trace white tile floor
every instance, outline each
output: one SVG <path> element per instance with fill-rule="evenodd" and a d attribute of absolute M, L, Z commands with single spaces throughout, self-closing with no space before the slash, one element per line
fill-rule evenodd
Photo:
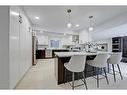
<path fill-rule="evenodd" d="M 17 86 L 16 89 L 71 89 L 70 85 L 69 83 L 58 85 L 57 84 L 54 74 L 54 59 L 44 59 L 42 60 L 38 60 L 38 61 L 37 65 L 32 67 L 21 81 Z M 99 86 L 101 87 L 97 88 L 96 83 L 96 79 L 92 78 L 94 77 L 86 78 L 86 79 L 88 87 L 88 89 L 127 89 L 127 63 L 123 63 L 120 65 L 124 80 L 121 80 L 119 74 L 117 76 L 117 83 L 114 83 L 113 76 L 109 74 L 108 73 L 109 84 L 108 86 L 105 79 L 103 79 L 98 82 L 100 82 Z M 81 86 L 76 88 L 74 89 L 85 89 L 85 86 Z M 75 82 L 75 85 L 83 82 L 80 80 Z"/>

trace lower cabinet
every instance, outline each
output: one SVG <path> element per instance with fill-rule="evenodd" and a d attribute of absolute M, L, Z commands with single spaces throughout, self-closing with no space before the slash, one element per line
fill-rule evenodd
<path fill-rule="evenodd" d="M 36 50 L 36 59 L 45 59 L 45 50 Z"/>
<path fill-rule="evenodd" d="M 62 49 L 59 50 L 55 49 L 57 50 L 53 49 L 54 50 L 49 49 L 46 49 L 42 50 L 36 50 L 36 59 L 41 59 L 50 58 L 54 58 L 55 56 L 55 52 L 69 52 L 69 50 L 60 50 Z"/>

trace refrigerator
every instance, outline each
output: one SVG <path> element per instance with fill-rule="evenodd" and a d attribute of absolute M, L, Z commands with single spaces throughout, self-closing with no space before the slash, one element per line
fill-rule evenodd
<path fill-rule="evenodd" d="M 32 36 L 32 65 L 36 65 L 37 64 L 36 57 L 36 53 L 38 41 L 36 37 L 37 36 Z"/>

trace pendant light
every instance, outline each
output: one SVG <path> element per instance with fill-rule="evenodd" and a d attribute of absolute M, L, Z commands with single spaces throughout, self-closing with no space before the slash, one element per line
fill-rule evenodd
<path fill-rule="evenodd" d="M 90 25 L 89 26 L 88 31 L 93 31 L 92 21 L 93 17 L 94 16 L 89 16 L 89 21 Z"/>
<path fill-rule="evenodd" d="M 68 16 L 68 20 L 67 27 L 70 28 L 72 27 L 72 24 L 70 19 L 71 9 L 67 9 Z"/>

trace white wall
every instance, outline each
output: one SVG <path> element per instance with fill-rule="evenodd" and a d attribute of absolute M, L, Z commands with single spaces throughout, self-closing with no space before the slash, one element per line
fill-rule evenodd
<path fill-rule="evenodd" d="M 18 7 L 11 7 L 10 10 L 10 27 L 9 44 L 9 51 L 10 55 L 9 53 L 10 69 L 9 73 L 10 75 L 10 87 L 11 89 L 14 88 L 19 81 L 30 67 L 31 67 L 32 63 L 32 35 L 29 31 L 30 24 L 27 18 L 22 10 Z M 20 13 L 20 14 L 22 17 L 22 24 L 19 23 L 19 17 L 15 15 L 12 15 L 11 12 L 13 12 Z"/>
<path fill-rule="evenodd" d="M 74 39 L 72 37 L 72 35 L 67 35 L 69 36 L 64 36 L 62 39 L 62 45 L 73 45 L 75 43 L 71 41 Z"/>
<path fill-rule="evenodd" d="M 112 51 L 112 38 L 115 37 L 127 36 L 127 21 L 126 16 L 127 18 L 127 13 L 126 13 L 124 14 L 123 14 L 109 20 L 110 21 L 105 22 L 100 26 L 97 27 L 96 31 L 94 31 L 91 33 L 92 39 L 94 42 L 103 43 L 108 43 L 108 51 Z"/>
<path fill-rule="evenodd" d="M 92 41 L 93 43 L 104 44 L 102 43 L 107 43 L 108 45 L 108 51 L 111 52 L 112 50 L 112 40 L 109 36 L 109 38 L 105 37 L 104 39 L 104 37 L 107 33 L 107 31 L 102 33 L 101 32 L 97 32 L 94 34 L 95 33 L 91 33 L 95 31 L 89 32 L 86 30 L 82 30 L 84 31 L 79 32 L 79 42 L 82 43 L 89 42 L 87 41 Z M 107 36 L 108 36 L 108 35 L 107 34 Z M 99 38 L 100 38 L 100 39 L 99 40 Z"/>
<path fill-rule="evenodd" d="M 9 55 L 8 57 L 9 53 L 9 7 L 5 6 L 0 6 L 0 89 L 5 89 L 9 88 Z"/>
<path fill-rule="evenodd" d="M 79 32 L 79 43 L 82 43 L 80 44 L 85 43 L 89 41 L 92 41 L 91 34 L 86 30 L 82 30 L 84 31 Z"/>
<path fill-rule="evenodd" d="M 110 37 L 109 39 L 105 39 L 94 41 L 92 42 L 95 43 L 99 44 L 103 44 L 107 43 L 108 45 L 108 50 L 107 48 L 108 52 L 112 52 L 112 39 Z"/>
<path fill-rule="evenodd" d="M 47 35 L 43 34 L 45 35 L 39 35 L 41 36 L 38 35 L 37 37 L 39 45 L 40 44 L 47 45 L 49 46 L 42 46 L 45 47 L 50 48 L 50 40 L 59 40 L 60 41 L 59 45 L 60 43 L 60 47 L 58 48 L 62 48 L 64 44 L 65 45 L 69 45 L 73 44 L 72 41 L 72 35 L 68 35 L 64 36 L 60 35 L 62 36 L 58 36 L 56 33 L 56 35 L 52 34 L 53 35 L 49 34 L 51 35 Z"/>
<path fill-rule="evenodd" d="M 103 30 L 98 32 L 93 32 L 92 35 L 93 40 L 107 39 L 110 38 L 122 36 L 127 36 L 127 24 L 123 24 L 123 25 L 118 26 L 108 29 Z"/>
<path fill-rule="evenodd" d="M 48 36 L 44 35 L 39 35 L 41 36 L 37 36 L 38 42 L 38 44 L 43 45 L 48 45 Z"/>
<path fill-rule="evenodd" d="M 61 43 L 62 38 L 60 37 L 53 36 L 49 36 L 48 39 L 49 47 L 51 47 L 50 40 L 59 40 L 59 48 L 62 48 L 62 41 Z"/>

